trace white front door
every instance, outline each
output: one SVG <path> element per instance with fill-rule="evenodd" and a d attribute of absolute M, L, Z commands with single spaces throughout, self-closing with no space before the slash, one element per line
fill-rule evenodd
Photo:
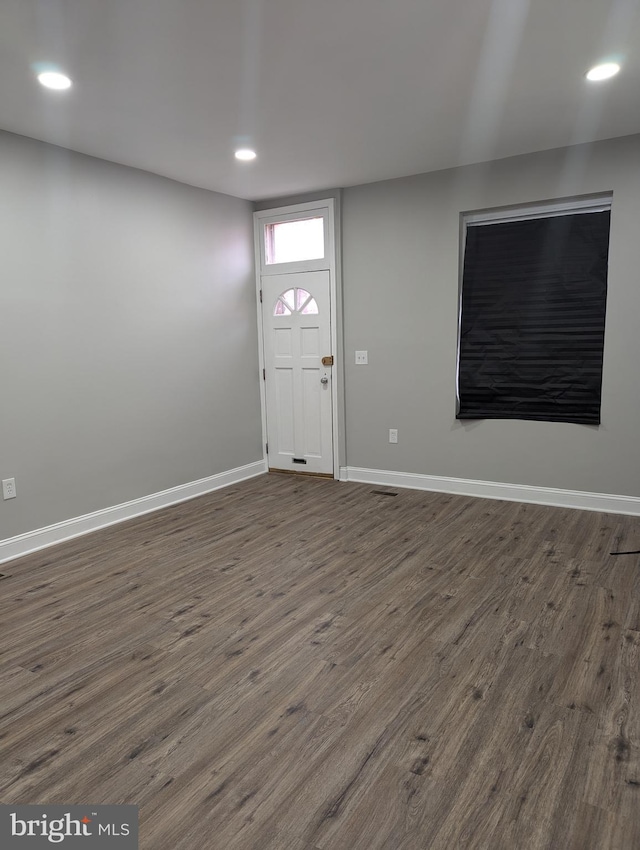
<path fill-rule="evenodd" d="M 332 365 L 323 365 L 322 360 L 331 357 L 330 272 L 325 270 L 271 275 L 263 275 L 261 279 L 268 455 L 269 469 L 333 475 L 332 392 Z"/>

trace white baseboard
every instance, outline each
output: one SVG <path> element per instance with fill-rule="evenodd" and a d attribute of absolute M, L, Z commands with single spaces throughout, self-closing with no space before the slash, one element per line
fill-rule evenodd
<path fill-rule="evenodd" d="M 477 497 L 628 515 L 640 516 L 640 498 L 621 495 L 615 495 L 454 478 L 353 467 L 339 467 L 339 480 L 391 487 L 397 487 Z M 0 541 L 0 564 L 33 552 L 120 522 L 125 521 L 260 475 L 268 471 L 266 460 L 256 462 L 121 504 Z"/>
<path fill-rule="evenodd" d="M 340 472 L 340 480 L 378 485 L 422 490 L 477 497 L 537 504 L 636 516 L 640 516 L 640 498 L 621 495 L 614 495 L 503 483 L 463 479 L 353 467 L 341 467 Z"/>
<path fill-rule="evenodd" d="M 130 501 L 61 522 L 0 541 L 0 564 L 30 553 L 129 519 L 187 500 L 245 480 L 267 472 L 266 462 L 263 460 L 249 464 Z"/>

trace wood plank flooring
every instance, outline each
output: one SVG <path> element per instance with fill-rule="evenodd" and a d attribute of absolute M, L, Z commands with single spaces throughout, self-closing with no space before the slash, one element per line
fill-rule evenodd
<path fill-rule="evenodd" d="M 8 577 L 0 582 L 0 801 L 8 803 L 130 803 L 139 805 L 142 850 L 524 850 L 633 850 L 640 847 L 640 557 L 609 552 L 640 549 L 640 519 L 271 474 L 4 565 Z"/>

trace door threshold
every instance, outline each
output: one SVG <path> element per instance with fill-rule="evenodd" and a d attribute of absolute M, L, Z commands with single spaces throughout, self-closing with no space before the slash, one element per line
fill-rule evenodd
<path fill-rule="evenodd" d="M 322 478 L 334 480 L 334 473 L 327 473 L 311 472 L 299 470 L 274 468 L 270 467 L 269 469 L 269 473 L 273 473 L 291 475 Z"/>

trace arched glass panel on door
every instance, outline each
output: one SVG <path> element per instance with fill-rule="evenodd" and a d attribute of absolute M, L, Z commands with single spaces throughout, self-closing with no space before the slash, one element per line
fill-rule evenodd
<path fill-rule="evenodd" d="M 288 316 L 296 313 L 306 315 L 317 315 L 319 312 L 317 302 L 306 289 L 296 287 L 287 290 L 279 295 L 275 304 L 273 314 L 275 316 Z"/>

